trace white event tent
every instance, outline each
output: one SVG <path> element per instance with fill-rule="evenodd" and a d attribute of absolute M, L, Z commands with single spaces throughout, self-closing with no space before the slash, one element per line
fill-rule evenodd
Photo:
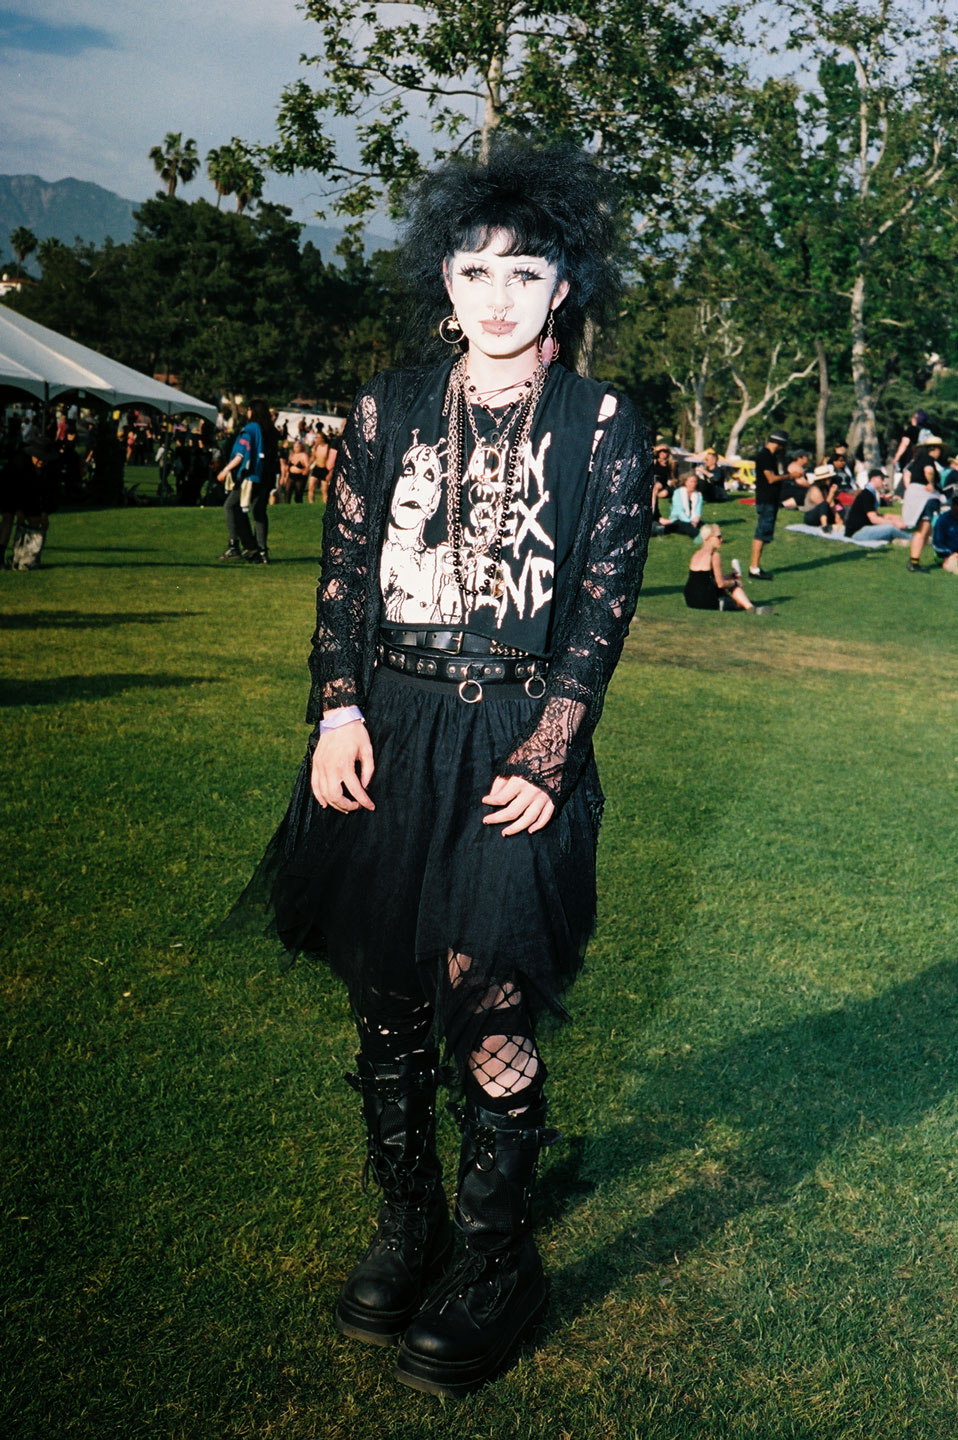
<path fill-rule="evenodd" d="M 112 407 L 134 404 L 149 406 L 167 415 L 187 413 L 215 420 L 216 408 L 118 362 L 112 360 L 0 305 L 0 386 L 8 386 L 28 393 L 46 405 L 58 396 L 67 393 L 77 393 L 79 397 L 95 398 Z"/>

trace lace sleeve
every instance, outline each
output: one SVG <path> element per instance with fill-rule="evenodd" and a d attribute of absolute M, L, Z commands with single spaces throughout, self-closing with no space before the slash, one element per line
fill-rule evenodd
<path fill-rule="evenodd" d="M 368 504 L 375 449 L 380 430 L 378 393 L 381 387 L 375 379 L 359 394 L 341 437 L 324 520 L 321 573 L 317 596 L 317 620 L 309 662 L 311 686 L 305 719 L 315 725 L 327 709 L 362 703 L 362 661 L 365 621 L 368 556 Z"/>
<path fill-rule="evenodd" d="M 569 796 L 591 751 L 592 735 L 601 714 L 606 689 L 619 658 L 640 589 L 651 526 L 652 455 L 646 426 L 629 402 L 619 394 L 615 413 L 598 435 L 581 536 L 575 545 L 582 557 L 571 567 L 569 585 L 578 589 L 561 603 L 547 688 L 533 728 L 513 750 L 498 773 L 520 775 L 548 792 L 559 806 Z"/>

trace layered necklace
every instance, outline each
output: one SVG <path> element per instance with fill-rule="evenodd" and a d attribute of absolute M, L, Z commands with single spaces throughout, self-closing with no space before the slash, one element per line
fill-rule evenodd
<path fill-rule="evenodd" d="M 501 553 L 517 487 L 522 458 L 530 437 L 534 416 L 548 373 L 541 363 L 523 387 L 520 397 L 510 404 L 501 422 L 489 411 L 496 428 L 494 436 L 486 440 L 480 436 L 467 394 L 475 398 L 477 389 L 467 383 L 465 355 L 456 362 L 451 371 L 444 406 L 448 419 L 448 444 L 447 457 L 449 536 L 453 574 L 462 596 L 501 598 L 504 588 Z M 504 481 L 488 479 L 485 486 L 495 524 L 487 527 L 487 538 L 473 538 L 469 547 L 471 577 L 467 576 L 463 524 L 463 496 L 470 483 L 482 477 L 471 476 L 465 460 L 463 441 L 468 426 L 477 453 L 495 452 L 501 477 L 502 454 L 508 449 Z"/>

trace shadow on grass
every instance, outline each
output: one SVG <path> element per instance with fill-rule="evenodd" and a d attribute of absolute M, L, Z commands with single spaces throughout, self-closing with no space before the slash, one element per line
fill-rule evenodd
<path fill-rule="evenodd" d="M 552 1277 L 552 1311 L 566 1320 L 599 1303 L 627 1277 L 678 1261 L 747 1210 L 790 1202 L 795 1190 L 836 1147 L 877 1130 L 913 1124 L 958 1089 L 958 962 L 942 963 L 871 1001 L 852 1002 L 838 1010 L 757 1032 L 708 1054 L 651 1068 L 635 1098 L 638 1119 L 589 1142 L 572 1142 L 567 1159 L 549 1170 L 553 1213 L 576 1208 L 596 1185 L 625 1176 L 668 1155 L 696 1156 L 699 1174 L 652 1213 L 639 1214 L 614 1237 Z M 723 1153 L 712 1139 L 716 1124 L 734 1137 Z"/>
<path fill-rule="evenodd" d="M 319 555 L 288 556 L 284 555 L 274 556 L 271 550 L 269 566 L 221 562 L 214 558 L 208 560 L 196 559 L 171 558 L 164 560 L 146 560 L 137 562 L 136 569 L 162 569 L 175 571 L 190 570 L 215 570 L 221 573 L 230 573 L 269 570 L 278 566 L 307 565 L 319 569 Z M 44 551 L 44 563 L 37 573 L 62 568 L 105 569 L 130 569 L 129 562 L 100 560 L 73 560 L 58 561 L 55 548 L 49 555 Z"/>
<path fill-rule="evenodd" d="M 0 707 L 31 706 L 102 700 L 127 691 L 138 689 L 190 688 L 194 686 L 226 683 L 218 676 L 184 676 L 159 672 L 154 674 L 65 675 L 40 680 L 0 681 Z"/>
<path fill-rule="evenodd" d="M 684 584 L 682 585 L 661 585 L 655 586 L 643 585 L 641 596 L 642 599 L 647 599 L 659 596 L 676 595 L 680 595 L 684 593 Z"/>
<path fill-rule="evenodd" d="M 81 629 L 101 629 L 123 624 L 157 624 L 182 618 L 193 618 L 205 612 L 184 611 L 106 612 L 101 613 L 91 612 L 47 610 L 8 615 L 0 618 L 0 629 L 11 630 L 54 629 L 62 628 Z"/>
<path fill-rule="evenodd" d="M 794 563 L 775 563 L 774 568 L 776 574 L 787 572 L 791 573 L 818 569 L 823 567 L 851 561 L 861 561 L 876 553 L 863 547 L 854 547 L 835 553 L 820 555 L 808 560 Z"/>
<path fill-rule="evenodd" d="M 122 546 L 89 544 L 85 545 L 63 545 L 53 540 L 49 547 L 50 553 L 100 553 L 137 555 L 149 553 L 157 553 L 159 547 L 147 546 Z"/>

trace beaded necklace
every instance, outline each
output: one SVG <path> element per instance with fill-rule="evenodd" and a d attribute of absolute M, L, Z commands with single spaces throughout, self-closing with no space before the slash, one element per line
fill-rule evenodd
<path fill-rule="evenodd" d="M 481 439 L 467 398 L 465 357 L 461 357 L 452 368 L 444 408 L 448 413 L 448 443 L 447 456 L 449 535 L 453 574 L 462 595 L 501 598 L 504 588 L 501 560 L 501 551 L 515 493 L 523 453 L 529 440 L 535 412 L 544 387 L 548 371 L 540 364 L 517 402 L 513 402 L 491 441 Z M 490 543 L 471 546 L 474 565 L 474 584 L 467 584 L 464 566 L 464 540 L 462 520 L 463 494 L 469 479 L 463 453 L 464 414 L 476 446 L 494 450 L 500 457 L 508 445 L 508 456 L 505 483 L 499 499 L 495 531 Z"/>

